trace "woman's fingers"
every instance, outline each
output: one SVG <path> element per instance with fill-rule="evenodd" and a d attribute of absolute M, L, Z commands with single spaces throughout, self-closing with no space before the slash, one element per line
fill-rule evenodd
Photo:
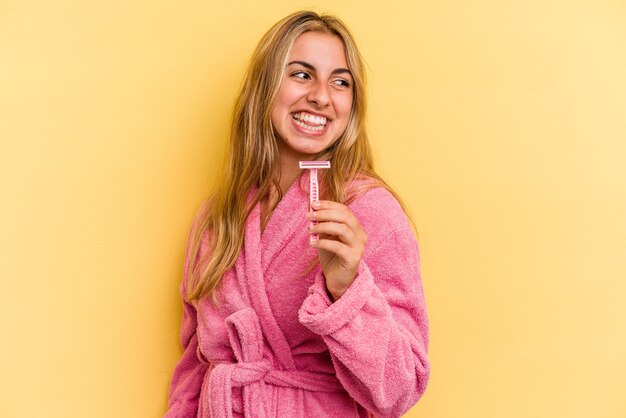
<path fill-rule="evenodd" d="M 320 261 L 326 278 L 326 286 L 333 296 L 335 300 L 340 297 L 356 276 L 358 270 L 358 266 L 365 249 L 367 237 L 357 218 L 347 206 L 336 202 L 328 201 L 320 201 L 313 204 L 315 211 L 307 213 L 307 219 L 315 221 L 315 225 L 309 228 L 309 234 L 318 234 L 318 239 L 309 241 L 311 246 L 318 248 Z"/>
<path fill-rule="evenodd" d="M 367 237 L 358 220 L 347 206 L 336 202 L 328 201 L 320 201 L 318 205 L 318 211 L 307 213 L 307 219 L 314 220 L 318 223 L 309 229 L 309 234 L 319 234 L 319 243 L 312 242 L 312 245 L 335 254 L 342 260 L 342 265 L 351 266 L 358 263 L 364 251 Z"/>
<path fill-rule="evenodd" d="M 354 215 L 347 206 L 336 202 L 328 201 L 319 201 L 319 209 L 312 212 L 308 212 L 306 216 L 308 219 L 320 222 L 324 222 L 328 221 L 345 224 L 356 233 L 361 230 L 360 224 Z"/>
<path fill-rule="evenodd" d="M 355 232 L 344 223 L 326 221 L 319 223 L 311 228 L 310 228 L 309 232 L 313 234 L 325 234 L 331 236 L 336 236 L 339 240 L 345 244 L 349 244 L 354 242 L 357 238 Z"/>
<path fill-rule="evenodd" d="M 360 253 L 357 253 L 354 249 L 339 241 L 327 239 L 320 239 L 310 244 L 321 250 L 324 250 L 334 254 L 341 260 L 345 268 L 355 268 L 358 264 L 360 260 Z"/>

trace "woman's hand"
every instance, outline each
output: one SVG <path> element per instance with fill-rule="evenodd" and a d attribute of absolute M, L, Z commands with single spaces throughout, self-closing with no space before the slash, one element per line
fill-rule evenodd
<path fill-rule="evenodd" d="M 326 281 L 326 286 L 335 301 L 340 298 L 356 277 L 358 266 L 364 252 L 367 239 L 366 235 L 357 219 L 347 206 L 336 202 L 328 201 L 313 202 L 314 211 L 306 214 L 308 220 L 315 221 L 319 223 L 308 230 L 309 234 L 319 234 L 319 240 L 310 240 L 310 245 L 319 249 L 319 259 Z"/>

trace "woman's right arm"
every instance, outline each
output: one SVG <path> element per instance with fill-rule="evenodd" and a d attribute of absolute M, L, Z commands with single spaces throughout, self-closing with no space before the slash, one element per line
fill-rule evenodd
<path fill-rule="evenodd" d="M 183 308 L 180 331 L 180 342 L 184 351 L 174 370 L 169 391 L 168 410 L 163 418 L 185 418 L 197 416 L 199 398 L 204 377 L 209 365 L 197 357 L 198 342 L 197 335 L 197 312 L 194 306 L 186 301 L 187 287 L 186 287 L 189 271 L 190 257 L 189 253 L 190 245 L 188 240 L 185 258 L 183 278 L 180 287 L 180 292 Z"/>
<path fill-rule="evenodd" d="M 168 410 L 164 417 L 169 418 L 179 418 L 196 417 L 198 408 L 198 404 L 201 388 L 208 364 L 201 362 L 197 356 L 197 350 L 198 344 L 196 330 L 196 311 L 194 307 L 187 302 L 183 301 L 184 307 L 180 335 L 181 345 L 184 351 L 174 370 L 170 386 L 169 395 Z"/>

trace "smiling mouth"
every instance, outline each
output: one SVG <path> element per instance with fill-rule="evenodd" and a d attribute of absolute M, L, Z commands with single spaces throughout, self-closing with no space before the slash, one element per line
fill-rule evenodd
<path fill-rule="evenodd" d="M 292 117 L 296 124 L 304 129 L 314 132 L 323 130 L 327 125 L 330 121 L 325 117 L 312 115 L 308 113 L 304 112 L 295 112 L 297 113 L 292 113 Z"/>

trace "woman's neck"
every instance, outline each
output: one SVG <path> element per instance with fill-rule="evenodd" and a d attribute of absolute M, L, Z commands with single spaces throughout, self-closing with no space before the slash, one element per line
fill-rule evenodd
<path fill-rule="evenodd" d="M 301 171 L 297 165 L 295 170 L 291 167 L 282 167 L 279 182 L 281 194 L 284 195 L 292 184 L 298 178 L 301 173 Z"/>
<path fill-rule="evenodd" d="M 289 188 L 301 173 L 299 166 L 298 161 L 290 161 L 288 162 L 281 158 L 280 169 L 280 176 L 279 181 L 280 193 L 273 184 L 270 187 L 269 196 L 261 201 L 261 232 L 265 229 L 266 224 L 270 217 L 273 210 L 278 204 L 279 196 L 284 196 Z"/>
<path fill-rule="evenodd" d="M 299 165 L 299 161 L 306 161 L 314 159 L 314 155 L 305 154 L 297 152 L 289 147 L 283 140 L 278 140 L 277 144 L 279 153 L 280 174 L 279 183 L 282 194 L 284 195 L 294 181 L 299 177 L 302 172 Z"/>

